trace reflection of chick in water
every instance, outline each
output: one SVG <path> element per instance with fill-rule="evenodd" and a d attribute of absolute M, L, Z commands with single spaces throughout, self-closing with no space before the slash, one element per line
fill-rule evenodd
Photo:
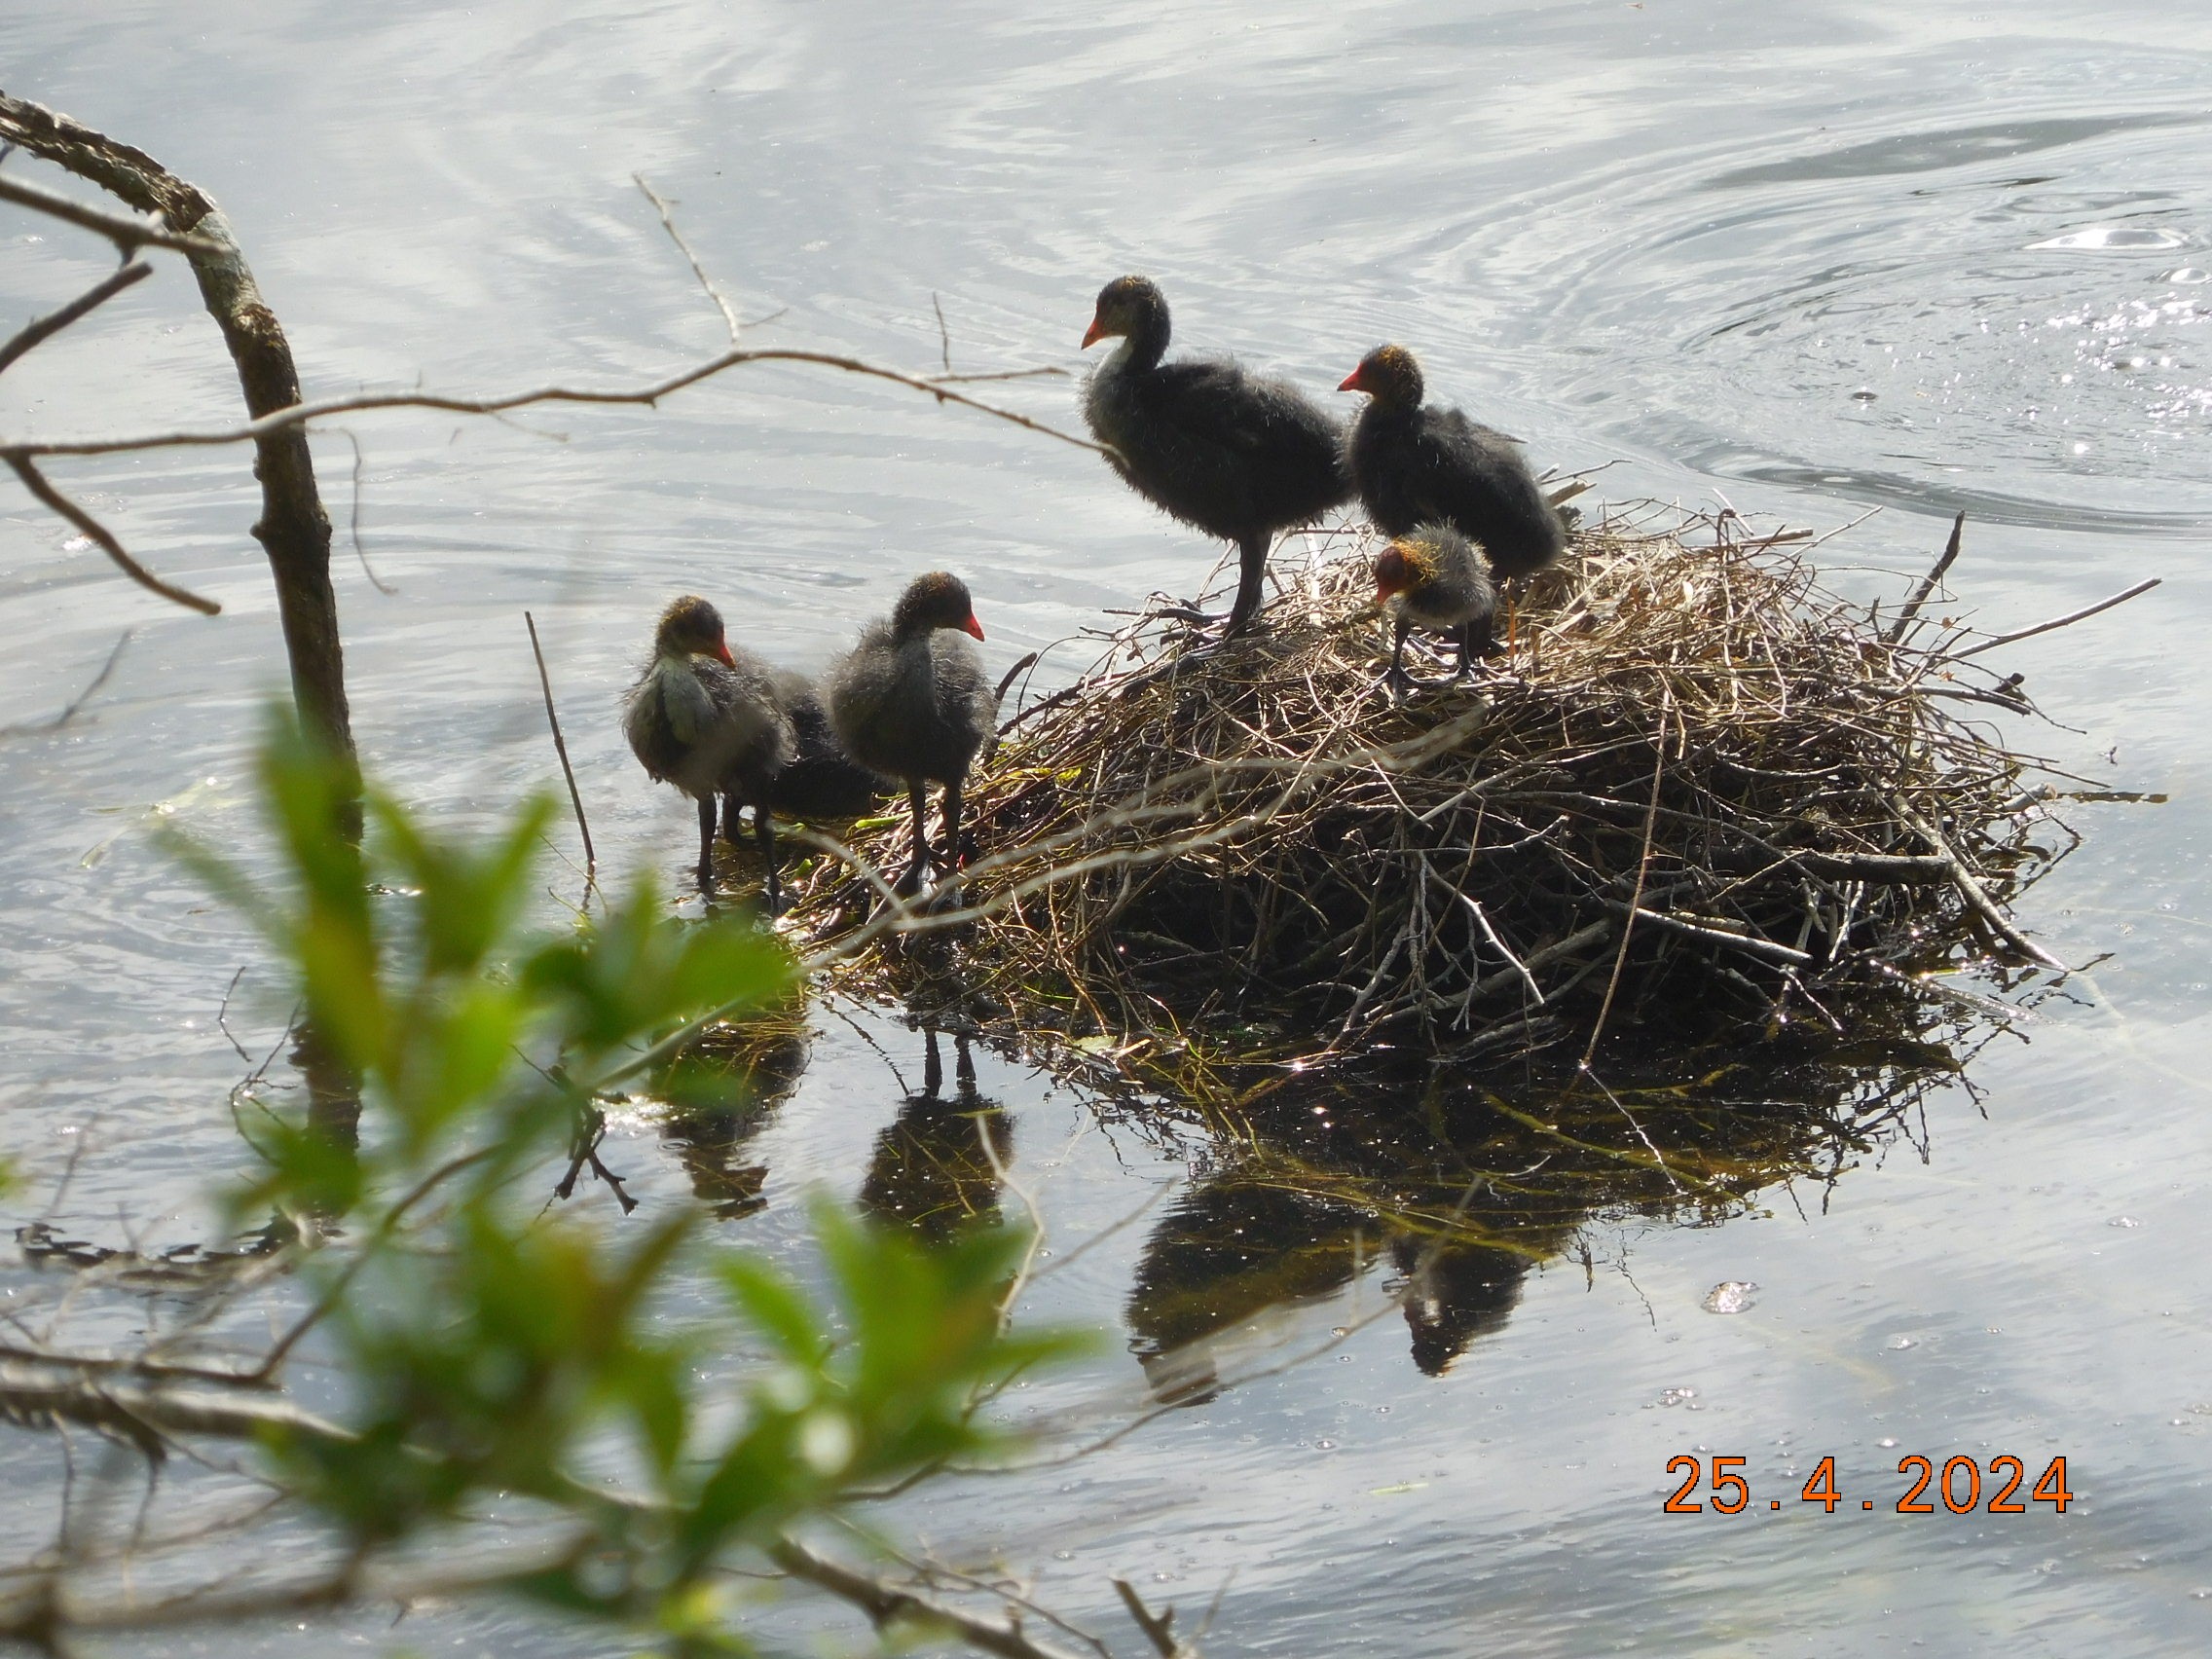
<path fill-rule="evenodd" d="M 941 1098 L 942 1066 L 938 1030 L 927 1027 L 923 1090 L 904 1099 L 897 1116 L 878 1138 L 860 1196 L 861 1206 L 880 1220 L 903 1222 L 927 1238 L 943 1239 L 971 1226 L 990 1226 L 1000 1219 L 1001 1171 L 1013 1156 L 1013 1125 L 999 1104 L 979 1097 L 968 1036 L 956 1034 L 955 1091 L 950 1102 Z"/>
<path fill-rule="evenodd" d="M 1428 1376 L 1441 1376 L 1476 1338 L 1501 1330 L 1516 1306 L 1530 1263 L 1524 1256 L 1493 1246 L 1445 1240 L 1428 1243 L 1402 1236 L 1392 1244 L 1393 1261 L 1404 1277 L 1403 1309 L 1412 1337 L 1412 1354 L 1419 1369 Z"/>
<path fill-rule="evenodd" d="M 1133 1347 L 1156 1397 L 1165 1403 L 1196 1404 L 1214 1397 L 1220 1378 L 1210 1337 L 1245 1323 L 1271 1307 L 1326 1295 L 1346 1285 L 1354 1275 L 1360 1235 L 1373 1238 L 1374 1217 L 1361 1210 L 1270 1185 L 1246 1184 L 1235 1172 L 1189 1195 L 1165 1215 L 1145 1246 L 1127 1307 Z"/>
<path fill-rule="evenodd" d="M 765 1208 L 766 1164 L 738 1161 L 797 1086 L 810 1054 L 804 1033 L 784 1031 L 749 1047 L 739 1055 L 709 1057 L 726 1062 L 713 1067 L 712 1087 L 665 1088 L 676 1099 L 692 1094 L 691 1103 L 680 1105 L 663 1124 L 663 1141 L 675 1147 L 689 1176 L 695 1197 L 719 1219 L 737 1220 Z"/>

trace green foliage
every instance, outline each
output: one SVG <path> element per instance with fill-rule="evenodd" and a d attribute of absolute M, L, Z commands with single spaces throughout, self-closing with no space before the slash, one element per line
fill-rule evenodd
<path fill-rule="evenodd" d="M 350 776 L 279 719 L 262 750 L 260 775 L 290 880 L 272 898 L 199 848 L 183 855 L 253 915 L 297 975 L 309 1036 L 361 1101 L 357 1135 L 267 1113 L 253 1134 L 266 1167 L 234 1196 L 240 1216 L 268 1204 L 314 1219 L 331 1243 L 309 1260 L 315 1341 L 347 1383 L 340 1434 L 303 1426 L 270 1435 L 266 1449 L 278 1478 L 345 1534 L 357 1558 L 463 1527 L 497 1498 L 533 1501 L 559 1540 L 541 1562 L 494 1580 L 687 1648 L 743 1646 L 713 1589 L 734 1558 L 853 1492 L 997 1448 L 977 1405 L 1017 1373 L 1071 1350 L 1065 1334 L 1009 1335 L 1001 1312 L 1024 1241 L 1007 1231 L 977 1232 L 938 1249 L 817 1204 L 814 1218 L 831 1294 L 824 1304 L 756 1254 L 705 1239 L 690 1209 L 608 1230 L 545 1202 L 571 1143 L 596 1124 L 595 1086 L 692 1020 L 789 1001 L 794 971 L 778 942 L 740 921 L 676 922 L 645 885 L 569 936 L 533 941 L 519 934 L 547 806 L 532 800 L 499 832 L 476 841 L 434 833 L 390 798 L 371 793 L 365 847 L 342 834 Z M 671 1320 L 668 1294 L 687 1286 L 707 1310 Z"/>

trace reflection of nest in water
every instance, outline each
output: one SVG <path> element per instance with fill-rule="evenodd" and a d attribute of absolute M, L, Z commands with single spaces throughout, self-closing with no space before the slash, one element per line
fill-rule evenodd
<path fill-rule="evenodd" d="M 1030 1029 L 1088 1030 L 1234 1058 L 1323 1058 L 1398 1047 L 1454 1059 L 1510 1059 L 1606 1029 L 1688 1037 L 1801 1022 L 1842 1034 L 1844 1005 L 1950 960 L 2036 956 L 2002 908 L 2053 856 L 2027 838 L 2037 798 L 2022 790 L 2023 758 L 1961 717 L 1976 701 L 2024 712 L 2016 687 L 1927 642 L 1822 590 L 1793 537 L 1737 540 L 1734 518 L 1649 526 L 1610 519 L 1521 596 L 1513 650 L 1470 682 L 1429 685 L 1401 708 L 1376 690 L 1386 628 L 1371 608 L 1368 552 L 1287 564 L 1262 637 L 1208 653 L 1142 622 L 1124 630 L 1082 681 L 1026 711 L 970 794 L 978 848 L 969 896 L 984 912 L 958 940 L 961 978 Z M 848 985 L 911 993 L 928 953 L 881 951 L 840 971 Z M 886 828 L 860 848 L 882 868 L 904 859 L 903 832 Z"/>

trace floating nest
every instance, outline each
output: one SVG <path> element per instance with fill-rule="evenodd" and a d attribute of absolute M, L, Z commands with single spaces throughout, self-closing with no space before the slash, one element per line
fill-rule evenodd
<path fill-rule="evenodd" d="M 1309 538 L 1307 557 L 1277 556 L 1277 591 L 1257 637 L 1210 650 L 1160 616 L 1132 621 L 1075 683 L 1019 709 L 970 793 L 975 839 L 965 899 L 973 913 L 951 934 L 888 940 L 832 971 L 844 988 L 984 1014 L 1073 1048 L 1309 1065 L 1380 1053 L 1485 1065 L 1548 1052 L 1574 1063 L 1604 1042 L 1674 1045 L 1795 1033 L 1853 1042 L 1866 999 L 1972 998 L 1941 977 L 1966 963 L 2059 966 L 2013 926 L 2006 905 L 2058 855 L 2034 837 L 2050 793 L 1982 716 L 2032 713 L 2016 682 L 1982 668 L 1959 628 L 1918 612 L 1942 568 L 1892 614 L 1839 598 L 1816 579 L 1809 532 L 1752 536 L 1734 515 L 1689 519 L 1654 506 L 1584 529 L 1568 561 L 1511 594 L 1511 649 L 1464 682 L 1409 643 L 1422 686 L 1401 703 L 1378 687 L 1389 635 L 1372 601 L 1372 535 Z M 842 876 L 821 865 L 801 886 L 796 921 L 827 940 L 852 921 L 835 907 Z M 864 826 L 854 851 L 881 869 L 906 857 L 902 824 Z"/>

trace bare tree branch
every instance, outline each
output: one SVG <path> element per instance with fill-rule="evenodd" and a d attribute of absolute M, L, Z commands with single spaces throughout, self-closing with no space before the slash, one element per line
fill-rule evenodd
<path fill-rule="evenodd" d="M 633 173 L 633 180 L 656 209 L 666 232 L 689 264 L 700 283 L 722 316 L 731 346 L 736 348 L 741 338 L 741 324 L 735 310 L 710 277 L 698 257 L 675 222 L 670 203 L 655 192 L 641 173 Z"/>
<path fill-rule="evenodd" d="M 202 237 L 180 234 L 148 222 L 103 211 L 62 195 L 12 179 L 0 178 L 0 200 L 41 212 L 107 238 L 127 256 L 146 244 L 197 255 L 213 255 L 220 251 L 219 244 Z"/>
<path fill-rule="evenodd" d="M 59 1367 L 42 1357 L 35 1365 L 13 1361 L 0 1365 L 0 1411 L 18 1422 L 57 1418 L 123 1437 L 154 1456 L 162 1454 L 162 1437 L 170 1434 L 205 1435 L 223 1439 L 249 1440 L 275 1428 L 333 1444 L 350 1444 L 354 1437 L 341 1426 L 283 1403 L 102 1381 Z"/>
<path fill-rule="evenodd" d="M 143 262 L 132 262 L 124 266 L 62 309 L 33 321 L 0 347 L 0 373 L 21 356 L 125 290 L 153 274 L 151 266 Z"/>
<path fill-rule="evenodd" d="M 1170 1605 L 1163 1614 L 1153 1615 L 1135 1590 L 1125 1579 L 1116 1578 L 1111 1581 L 1125 1607 L 1161 1659 L 1182 1659 L 1192 1652 L 1171 1634 L 1175 1610 Z"/>
<path fill-rule="evenodd" d="M 282 328 L 263 296 L 228 222 L 211 198 L 144 152 L 42 105 L 0 92 L 0 140 L 8 140 L 95 185 L 141 212 L 158 214 L 188 239 L 187 252 L 203 302 L 232 358 L 247 414 L 258 418 L 301 401 L 299 373 Z M 276 593 L 294 696 L 304 725 L 351 765 L 353 753 L 336 602 L 329 571 L 330 522 L 323 509 L 305 431 L 286 426 L 256 437 L 255 474 L 261 487 L 262 513 L 251 531 L 268 557 Z M 135 225 L 130 236 L 146 240 Z"/>
<path fill-rule="evenodd" d="M 1111 453 L 1103 446 L 1014 411 L 978 400 L 933 381 L 844 354 L 790 349 L 733 350 L 646 386 L 628 388 L 547 387 L 487 397 L 412 393 L 379 393 L 295 403 L 236 426 L 112 437 L 0 442 L 0 461 L 56 456 L 100 456 L 167 448 L 213 447 L 262 440 L 333 415 L 384 409 L 423 409 L 469 415 L 495 415 L 546 404 L 649 406 L 737 366 L 762 362 L 791 362 L 821 366 L 898 384 L 1101 455 Z"/>
<path fill-rule="evenodd" d="M 1885 634 L 1885 639 L 1892 644 L 1899 644 L 1917 613 L 1960 554 L 1966 515 L 1963 510 L 1956 515 L 1945 548 L 1936 564 L 1920 582 Z"/>
<path fill-rule="evenodd" d="M 2006 645 L 2065 627 L 2114 608 L 2162 584 L 2162 577 L 2151 577 L 2100 602 L 2030 627 L 1993 637 L 1965 649 L 1950 653 L 1951 661 L 1963 660 Z"/>
<path fill-rule="evenodd" d="M 984 1619 L 918 1593 L 889 1585 L 820 1555 L 793 1539 L 781 1538 L 768 1548 L 769 1558 L 788 1574 L 830 1593 L 862 1609 L 878 1628 L 905 1619 L 942 1625 L 971 1645 L 1006 1659 L 1074 1659 L 1067 1650 L 1035 1641 L 1015 1626 Z"/>
<path fill-rule="evenodd" d="M 100 547 L 117 566 L 134 581 L 173 603 L 209 615 L 220 614 L 221 604 L 165 582 L 130 556 L 115 536 L 75 502 L 55 490 L 27 458 L 1 455 L 35 498 Z"/>

